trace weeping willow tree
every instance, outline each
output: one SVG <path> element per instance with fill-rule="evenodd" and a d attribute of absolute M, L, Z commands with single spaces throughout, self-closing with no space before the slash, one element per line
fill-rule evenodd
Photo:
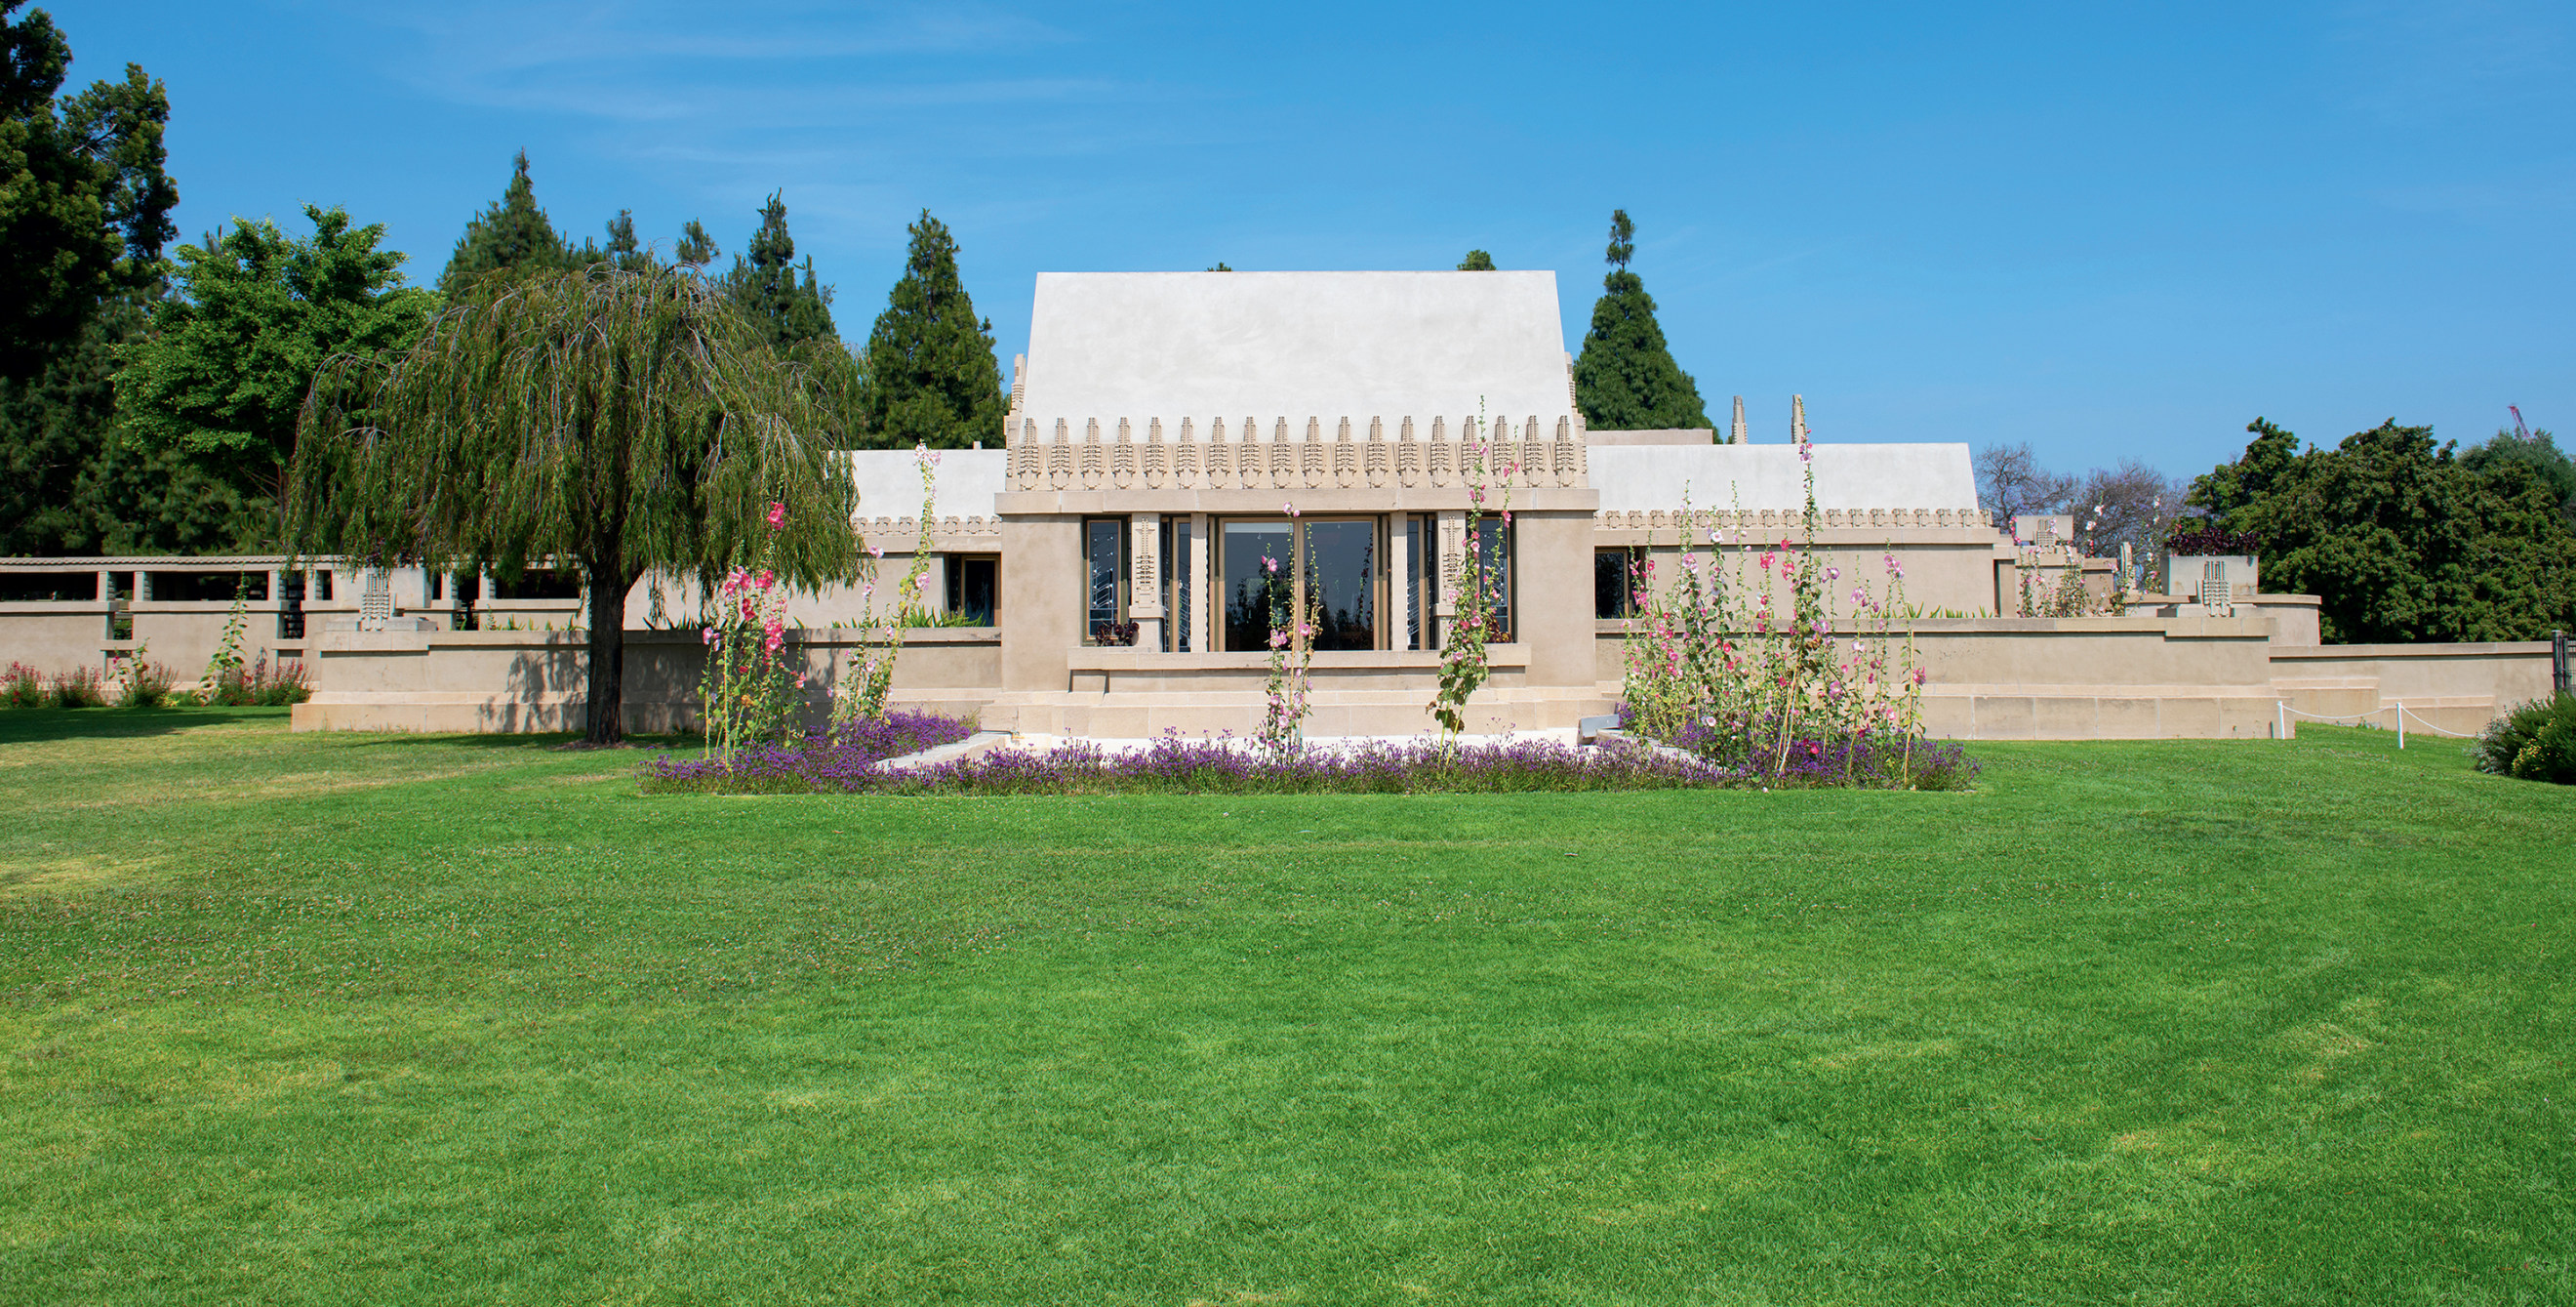
<path fill-rule="evenodd" d="M 288 494 L 291 548 L 378 564 L 413 560 L 442 571 L 487 570 L 505 583 L 552 559 L 578 562 L 588 599 L 587 739 L 597 745 L 622 738 L 622 636 L 627 595 L 648 571 L 697 575 L 706 594 L 727 566 L 768 545 L 771 563 L 790 583 L 808 587 L 856 575 L 853 488 L 833 448 L 850 442 L 844 388 L 783 357 L 711 287 L 680 269 L 651 267 L 549 275 L 456 304 L 435 317 L 412 349 L 372 359 L 338 358 L 323 366 L 306 400 Z M 773 539 L 768 517 L 773 502 L 787 509 Z"/>

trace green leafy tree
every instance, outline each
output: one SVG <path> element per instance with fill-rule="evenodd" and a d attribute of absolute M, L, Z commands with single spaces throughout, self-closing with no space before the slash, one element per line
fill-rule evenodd
<path fill-rule="evenodd" d="M 723 570 L 765 544 L 772 567 L 804 587 L 856 576 L 853 487 L 833 449 L 836 417 L 803 370 L 784 360 L 711 284 L 675 267 L 597 269 L 528 279 L 445 308 L 409 350 L 370 358 L 342 355 L 322 370 L 304 410 L 289 501 L 292 548 L 369 559 L 418 558 L 441 570 L 488 569 L 506 582 L 551 559 L 577 561 L 588 593 L 586 738 L 598 745 L 622 739 L 622 663 L 625 602 L 646 571 L 696 572 L 709 594 Z M 783 505 L 782 525 L 771 534 L 770 504 Z"/>
<path fill-rule="evenodd" d="M 100 81 L 78 95 L 56 101 L 72 57 L 68 42 L 42 9 L 10 22 L 25 0 L 0 0 L 0 376 L 27 380 L 82 336 L 82 329 L 110 298 L 151 293 L 161 246 L 174 231 L 168 216 L 179 196 L 166 172 L 163 136 L 169 112 L 164 86 L 130 63 L 121 82 Z"/>
<path fill-rule="evenodd" d="M 1458 271 L 1486 271 L 1497 270 L 1490 254 L 1482 249 L 1471 249 L 1457 267 Z"/>
<path fill-rule="evenodd" d="M 383 225 L 354 226 L 344 209 L 305 206 L 313 234 L 292 237 L 273 222 L 239 220 L 199 244 L 178 247 L 173 295 L 158 307 L 151 336 L 123 346 L 116 391 L 126 434 L 145 447 L 182 451 L 250 498 L 276 500 L 293 454 L 301 408 L 318 369 L 336 354 L 368 355 L 409 346 L 438 304 L 433 293 L 403 283 L 401 253 L 379 248 Z"/>
<path fill-rule="evenodd" d="M 121 81 L 100 81 L 78 95 L 56 100 L 71 58 L 68 43 L 41 10 L 7 22 L 23 5 L 0 2 L 0 554 L 67 555 L 237 549 L 258 526 L 234 494 L 173 452 L 140 450 L 117 438 L 113 387 L 117 348 L 143 334 L 160 287 L 160 256 L 178 194 L 165 169 L 166 93 L 132 64 Z"/>
<path fill-rule="evenodd" d="M 2557 492 L 2530 463 L 2510 458 L 2473 468 L 2433 441 L 2431 428 L 2385 424 L 2349 437 L 2334 449 L 2306 448 L 2290 432 L 2259 418 L 2247 430 L 2255 436 L 2239 459 L 2194 480 L 2188 502 L 2209 512 L 2213 525 L 2256 536 L 2266 590 L 2319 595 L 2323 636 L 2331 643 L 2530 640 L 2576 623 L 2576 537 L 2560 516 Z"/>
<path fill-rule="evenodd" d="M 588 261 L 559 234 L 534 199 L 528 158 L 523 149 L 515 156 L 513 176 L 501 198 L 469 222 L 441 276 L 438 289 L 450 298 L 464 293 L 478 283 L 494 279 L 504 282 L 567 270 Z"/>
<path fill-rule="evenodd" d="M 144 338 L 149 321 L 144 305 L 133 297 L 117 296 L 101 306 L 71 345 L 55 352 L 42 373 L 23 383 L 0 378 L 0 556 L 245 552 L 274 542 L 273 505 L 246 502 L 236 489 L 209 476 L 180 451 L 149 449 L 119 437 L 114 414 L 118 346 Z"/>
<path fill-rule="evenodd" d="M 789 352 L 810 342 L 838 339 L 829 310 L 832 289 L 817 282 L 810 257 L 803 263 L 801 283 L 782 196 L 774 192 L 761 211 L 762 224 L 751 240 L 746 255 L 738 256 L 724 283 L 729 299 L 766 335 L 774 347 Z"/>
<path fill-rule="evenodd" d="M 2521 462 L 2533 468 L 2561 499 L 2561 517 L 2576 527 L 2576 462 L 2556 446 L 2552 434 L 2545 429 L 2527 431 L 2501 430 L 2489 441 L 2466 451 L 2460 456 L 2463 465 L 2476 470 L 2485 470 L 2503 462 Z"/>
<path fill-rule="evenodd" d="M 1000 442 L 1008 402 L 989 322 L 978 320 L 957 269 L 957 247 L 947 228 L 925 210 L 912 226 L 905 270 L 889 294 L 888 308 L 875 321 L 864 356 L 862 407 L 870 441 L 882 447 L 963 447 L 974 441 Z"/>
<path fill-rule="evenodd" d="M 1611 266 L 1574 369 L 1577 402 L 1589 427 L 1608 430 L 1635 429 L 1711 428 L 1694 381 L 1673 359 L 1655 316 L 1655 305 L 1638 276 L 1627 269 L 1634 252 L 1633 225 L 1623 209 L 1613 214 L 1606 260 Z"/>

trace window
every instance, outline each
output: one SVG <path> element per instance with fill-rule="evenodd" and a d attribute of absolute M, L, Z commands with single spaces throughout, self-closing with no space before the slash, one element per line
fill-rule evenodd
<path fill-rule="evenodd" d="M 1083 525 L 1085 585 L 1084 643 L 1091 645 L 1132 645 L 1136 637 L 1136 625 L 1126 619 L 1126 519 L 1087 519 Z"/>
<path fill-rule="evenodd" d="M 1488 642 L 1510 642 L 1514 633 L 1513 612 L 1514 577 L 1513 572 L 1513 529 L 1494 516 L 1486 516 L 1478 524 L 1475 546 L 1483 567 L 1488 609 Z"/>
<path fill-rule="evenodd" d="M 1376 517 L 1309 517 L 1224 520 L 1218 523 L 1217 597 L 1222 603 L 1220 647 L 1227 651 L 1262 652 L 1268 650 L 1275 629 L 1296 626 L 1293 616 L 1302 588 L 1312 648 L 1321 652 L 1385 649 L 1390 638 L 1412 638 L 1419 626 L 1408 627 L 1405 636 L 1394 636 L 1385 623 L 1390 586 L 1410 579 L 1389 576 L 1382 533 L 1388 524 Z"/>
<path fill-rule="evenodd" d="M 232 602 L 237 596 L 256 602 L 268 600 L 268 572 L 262 571 L 222 572 L 164 571 L 147 574 L 148 596 L 154 602 Z"/>
<path fill-rule="evenodd" d="M 1191 523 L 1187 517 L 1165 517 L 1162 522 L 1161 533 L 1162 555 L 1168 565 L 1158 570 L 1167 618 L 1163 643 L 1167 651 L 1187 652 L 1191 650 L 1192 589 L 1191 580 Z"/>
<path fill-rule="evenodd" d="M 1646 549 L 1632 546 L 1595 550 L 1594 575 L 1596 620 L 1619 620 L 1636 614 L 1636 591 L 1646 583 L 1640 572 L 1647 556 Z"/>
<path fill-rule="evenodd" d="M 281 605 L 277 615 L 277 637 L 282 640 L 299 640 L 305 637 L 305 616 L 303 608 L 307 590 L 307 575 L 296 570 L 281 573 Z"/>
<path fill-rule="evenodd" d="M 997 612 L 999 559 L 997 555 L 956 555 L 948 557 L 945 571 L 945 607 L 948 612 L 965 615 L 979 625 L 992 626 Z"/>
<path fill-rule="evenodd" d="M 529 568 L 514 581 L 494 580 L 492 598 L 499 600 L 554 600 L 579 599 L 582 593 L 581 574 L 577 568 L 544 569 Z"/>
<path fill-rule="evenodd" d="M 94 570 L 68 572 L 0 572 L 0 602 L 49 602 L 96 601 L 99 597 L 99 573 Z"/>
<path fill-rule="evenodd" d="M 1285 619 L 1293 605 L 1293 545 L 1289 519 L 1228 520 L 1221 523 L 1220 597 L 1223 601 L 1222 648 L 1228 651 L 1267 651 L 1274 612 Z"/>

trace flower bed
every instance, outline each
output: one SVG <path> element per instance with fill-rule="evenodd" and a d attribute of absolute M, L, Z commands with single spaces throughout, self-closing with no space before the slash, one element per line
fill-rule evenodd
<path fill-rule="evenodd" d="M 1773 788 L 1847 784 L 1843 758 L 1819 747 L 1810 761 L 1769 772 L 1725 765 L 1696 756 L 1630 742 L 1583 748 L 1541 739 L 1465 744 L 1444 750 L 1437 741 L 1361 742 L 1344 747 L 1258 748 L 1239 740 L 1167 736 L 1140 749 L 1119 751 L 1092 741 L 1073 740 L 1049 748 L 1005 747 L 958 761 L 914 766 L 884 766 L 891 753 L 814 742 L 801 749 L 755 750 L 729 772 L 713 764 L 662 758 L 647 766 L 643 787 L 649 792 L 968 794 L 1511 793 L 1693 788 Z M 1919 746 L 1914 768 L 1920 788 L 1960 788 L 1975 771 L 1954 746 Z M 1920 784 L 1934 773 L 1924 755 L 1947 749 L 1946 786 Z M 1892 786 L 1887 766 L 1873 765 L 1864 784 Z M 924 730 L 920 748 L 964 736 L 962 730 L 937 739 Z"/>
<path fill-rule="evenodd" d="M 852 782 L 870 775 L 886 760 L 971 738 L 976 728 L 969 722 L 933 713 L 896 710 L 879 717 L 843 723 L 833 734 L 816 734 L 795 745 L 755 745 L 738 750 L 731 761 L 658 757 L 645 765 L 644 785 L 651 792 L 800 793 L 856 788 Z"/>
<path fill-rule="evenodd" d="M 1773 787 L 1838 787 L 1884 789 L 1961 790 L 1971 788 L 1981 768 L 1960 743 L 1886 734 L 1856 736 L 1839 740 L 1793 739 L 1775 752 L 1767 734 L 1724 730 L 1694 722 L 1677 733 L 1674 746 L 1716 765 L 1744 772 Z"/>

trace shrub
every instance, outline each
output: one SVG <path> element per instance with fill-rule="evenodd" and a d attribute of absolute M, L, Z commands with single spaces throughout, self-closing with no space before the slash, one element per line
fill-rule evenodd
<path fill-rule="evenodd" d="M 15 708 L 32 708 L 44 706 L 48 697 L 44 678 L 35 668 L 21 662 L 13 661 L 8 666 L 4 678 L 0 678 L 0 704 Z"/>
<path fill-rule="evenodd" d="M 2576 784 L 2576 695 L 2559 695 L 2518 704 L 2490 723 L 2470 750 L 2479 771 L 2496 775 L 2563 784 Z"/>
<path fill-rule="evenodd" d="M 175 700 L 173 675 L 166 665 L 145 660 L 139 657 L 121 660 L 116 680 L 120 687 L 118 706 L 134 708 L 158 708 L 170 706 Z"/>
<path fill-rule="evenodd" d="M 263 659 L 256 689 L 256 701 L 263 706 L 287 706 L 308 701 L 311 696 L 310 675 L 302 661 L 279 662 L 270 670 Z"/>
<path fill-rule="evenodd" d="M 61 708 L 83 708 L 104 706 L 106 702 L 100 672 L 95 668 L 81 667 L 59 676 L 52 682 L 46 701 L 49 706 Z"/>
<path fill-rule="evenodd" d="M 245 707 L 250 706 L 281 706 L 304 702 L 310 697 L 309 676 L 302 662 L 282 662 L 272 665 L 264 655 L 246 666 L 236 666 L 211 672 L 198 701 L 211 706 Z"/>

